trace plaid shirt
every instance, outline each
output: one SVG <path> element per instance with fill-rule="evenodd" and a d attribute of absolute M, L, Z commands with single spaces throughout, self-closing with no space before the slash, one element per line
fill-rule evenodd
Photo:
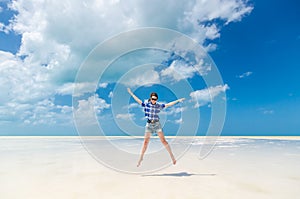
<path fill-rule="evenodd" d="M 158 112 L 159 113 L 164 107 L 165 109 L 165 104 L 161 104 L 155 103 L 157 104 L 152 104 L 152 103 L 148 101 L 149 102 L 144 102 L 141 104 L 144 108 L 145 116 L 148 120 L 159 120 Z"/>

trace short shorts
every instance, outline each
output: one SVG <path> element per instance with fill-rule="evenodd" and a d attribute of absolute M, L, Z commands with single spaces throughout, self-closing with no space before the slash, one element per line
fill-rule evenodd
<path fill-rule="evenodd" d="M 159 122 L 150 123 L 146 123 L 145 129 L 145 133 L 150 133 L 154 134 L 155 133 L 157 134 L 158 132 L 162 132 L 162 128 L 160 122 L 158 121 Z"/>

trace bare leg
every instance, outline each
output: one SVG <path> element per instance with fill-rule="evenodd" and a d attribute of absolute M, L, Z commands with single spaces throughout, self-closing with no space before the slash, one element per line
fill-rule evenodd
<path fill-rule="evenodd" d="M 165 147 L 166 149 L 169 153 L 171 158 L 174 165 L 176 164 L 176 160 L 173 154 L 169 145 L 164 136 L 163 132 L 159 132 L 158 135 L 162 143 Z"/>
<path fill-rule="evenodd" d="M 141 153 L 140 158 L 137 164 L 137 167 L 139 167 L 143 159 L 144 154 L 146 150 L 150 140 L 151 133 L 145 133 L 145 136 L 143 145 Z"/>

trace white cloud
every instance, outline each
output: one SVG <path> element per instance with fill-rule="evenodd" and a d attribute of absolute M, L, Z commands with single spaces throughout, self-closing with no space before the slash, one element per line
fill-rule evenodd
<path fill-rule="evenodd" d="M 265 110 L 264 109 L 263 114 L 273 114 L 274 112 L 274 110 Z"/>
<path fill-rule="evenodd" d="M 106 88 L 108 85 L 108 83 L 101 83 L 97 86 L 100 88 Z"/>
<path fill-rule="evenodd" d="M 56 105 L 50 100 L 43 100 L 33 104 L 24 104 L 12 102 L 7 103 L 5 107 L 0 105 L 0 116 L 1 120 L 6 121 L 21 123 L 32 125 L 63 125 L 67 126 L 71 125 L 72 121 L 72 107 L 68 106 L 64 106 Z"/>
<path fill-rule="evenodd" d="M 95 83 L 86 82 L 83 82 L 79 83 L 67 83 L 63 85 L 57 89 L 57 93 L 63 95 L 72 95 L 75 88 L 74 96 L 76 97 L 81 96 L 86 93 L 94 93 L 96 89 L 95 87 Z"/>
<path fill-rule="evenodd" d="M 246 72 L 236 77 L 240 78 L 244 78 L 249 76 L 253 74 L 253 72 L 250 71 Z"/>
<path fill-rule="evenodd" d="M 186 110 L 186 107 L 182 107 L 172 106 L 167 109 L 163 109 L 165 110 L 163 111 L 162 114 L 171 115 L 175 116 L 181 113 Z"/>
<path fill-rule="evenodd" d="M 78 102 L 78 106 L 74 109 L 76 116 L 78 122 L 79 120 L 81 126 L 82 125 L 88 125 L 95 124 L 97 121 L 96 115 L 97 115 L 101 114 L 104 109 L 106 109 L 110 108 L 110 104 L 107 104 L 104 99 L 100 98 L 97 94 L 95 96 L 91 96 L 86 100 L 79 100 Z"/>
<path fill-rule="evenodd" d="M 219 85 L 214 87 L 210 87 L 206 89 L 198 90 L 190 93 L 190 96 L 195 103 L 196 103 L 195 107 L 197 107 L 205 105 L 213 101 L 215 97 L 219 95 L 220 93 L 225 92 L 229 89 L 228 85 L 226 84 L 224 85 Z"/>
<path fill-rule="evenodd" d="M 44 100 L 39 102 L 38 102 L 31 113 L 28 112 L 28 117 L 24 118 L 24 123 L 35 125 L 65 125 L 69 126 L 72 122 L 72 107 L 68 106 L 63 106 L 55 105 L 52 101 L 48 100 Z"/>
<path fill-rule="evenodd" d="M 181 118 L 177 120 L 175 120 L 176 125 L 177 124 L 182 124 L 183 122 L 182 118 Z"/>
<path fill-rule="evenodd" d="M 9 33 L 9 30 L 7 26 L 4 26 L 6 25 L 0 22 L 0 32 L 3 32 L 7 34 Z M 1 9 L 0 12 L 1 14 Z M 1 7 L 0 6 L 0 8 L 1 8 Z"/>
<path fill-rule="evenodd" d="M 220 37 L 219 29 L 217 28 L 216 24 L 212 24 L 211 26 L 204 26 L 202 27 L 206 30 L 205 35 L 207 39 L 211 39 L 212 40 Z"/>
<path fill-rule="evenodd" d="M 50 95 L 54 85 L 51 84 L 48 80 L 48 70 L 44 67 L 33 65 L 28 65 L 22 62 L 22 60 L 16 56 L 8 52 L 0 51 L 0 72 L 1 76 L 0 80 L 1 100 L 3 102 L 8 101 L 12 101 L 22 103 L 36 102 L 40 100 L 44 100 L 46 98 Z"/>
<path fill-rule="evenodd" d="M 207 39 L 212 39 L 220 37 L 220 26 L 215 22 L 206 25 L 204 22 L 216 19 L 222 19 L 225 25 L 231 22 L 241 20 L 243 16 L 251 12 L 252 8 L 245 0 L 216 0 L 204 1 L 200 0 L 180 1 L 175 3 L 171 0 L 162 1 L 156 0 L 150 2 L 145 0 L 140 1 L 130 0 L 126 1 L 106 0 L 92 0 L 88 1 L 74 0 L 59 1 L 55 0 L 44 1 L 36 0 L 14 0 L 9 3 L 9 7 L 16 13 L 9 25 L 0 24 L 0 31 L 6 32 L 10 31 L 21 35 L 22 39 L 20 49 L 16 55 L 6 52 L 0 51 L 0 100 L 1 108 L 4 112 L 15 111 L 7 103 L 15 103 L 15 107 L 22 107 L 26 104 L 31 104 L 31 108 L 23 110 L 25 115 L 32 111 L 40 113 L 41 109 L 33 109 L 36 105 L 51 109 L 60 108 L 50 104 L 38 105 L 45 100 L 49 100 L 53 103 L 54 96 L 58 93 L 63 95 L 70 94 L 74 86 L 82 88 L 80 94 L 94 89 L 87 83 L 73 84 L 79 66 L 90 51 L 97 44 L 117 33 L 135 28 L 152 26 L 169 28 L 180 31 L 194 38 L 201 44 Z M 146 73 L 127 82 L 132 85 L 140 85 L 160 83 L 160 74 L 155 71 L 151 71 L 151 77 Z M 163 73 L 167 76 L 172 77 L 176 80 L 180 79 L 172 70 L 179 69 L 183 76 L 191 77 L 195 71 L 187 65 L 174 65 Z M 35 117 L 36 122 L 39 117 L 44 118 L 42 113 L 25 120 L 30 124 Z M 54 119 L 59 116 L 54 112 L 46 117 Z M 81 106 L 88 106 L 88 102 L 82 102 Z M 209 44 L 213 50 L 215 45 Z M 109 106 L 103 102 L 104 107 Z M 199 66 L 198 70 L 204 69 Z M 98 99 L 99 103 L 103 101 Z"/>
<path fill-rule="evenodd" d="M 128 120 L 134 120 L 134 114 L 132 113 L 129 113 L 125 114 L 117 114 L 116 117 L 117 119 Z"/>
<path fill-rule="evenodd" d="M 58 88 L 55 92 L 61 95 L 72 95 L 72 93 L 74 97 L 79 97 L 85 94 L 90 93 L 95 93 L 95 92 L 97 88 L 95 87 L 96 83 L 86 82 L 82 82 L 78 83 L 66 83 Z M 107 87 L 108 83 L 101 83 L 98 85 L 98 89 L 99 88 L 105 89 Z M 114 97 L 113 96 L 113 92 L 111 91 L 108 96 L 110 98 Z M 74 93 L 74 88 L 76 88 L 75 91 Z"/>
<path fill-rule="evenodd" d="M 130 77 L 131 75 L 130 79 L 124 81 L 124 85 L 125 84 L 130 87 L 141 86 L 150 86 L 154 84 L 159 84 L 160 82 L 160 80 L 159 73 L 153 69 L 149 70 L 146 70 L 141 73 L 135 73 L 133 76 L 131 73 Z"/>
<path fill-rule="evenodd" d="M 95 112 L 98 114 L 99 114 L 105 109 L 109 108 L 110 106 L 110 105 L 106 103 L 104 99 L 100 98 L 97 94 L 95 96 L 91 96 L 86 100 L 81 100 L 77 101 L 79 102 L 78 109 L 75 111 L 79 111 L 82 115 L 88 115 Z"/>
<path fill-rule="evenodd" d="M 170 78 L 175 81 L 179 81 L 183 79 L 186 79 L 191 78 L 196 74 L 204 75 L 208 73 L 207 72 L 211 70 L 211 67 L 209 66 L 204 66 L 203 64 L 203 60 L 199 60 L 196 65 L 191 65 L 186 63 L 186 62 L 178 60 L 176 60 L 172 62 L 170 66 L 160 72 L 161 76 L 164 77 Z"/>
<path fill-rule="evenodd" d="M 19 54 L 29 56 L 31 61 L 38 62 L 52 68 L 54 79 L 62 72 L 67 76 L 71 71 L 75 71 L 89 51 L 98 43 L 111 36 L 122 31 L 138 27 L 153 26 L 166 27 L 178 30 L 198 40 L 200 44 L 206 39 L 213 39 L 220 36 L 219 29 L 215 23 L 204 25 L 200 22 L 221 18 L 227 23 L 239 20 L 246 14 L 252 11 L 252 7 L 247 5 L 244 0 L 233 0 L 189 1 L 176 2 L 169 0 L 163 1 L 155 0 L 150 3 L 147 1 L 109 1 L 98 1 L 94 0 L 88 1 L 71 0 L 59 1 L 51 0 L 46 2 L 35 0 L 29 0 L 27 1 L 12 1 L 11 8 L 18 12 L 18 13 L 10 25 L 12 30 L 22 35 L 22 45 Z M 60 12 L 57 12 L 57 8 L 60 8 Z M 161 12 L 161 8 L 164 8 L 164 12 Z"/>
<path fill-rule="evenodd" d="M 259 108 L 258 111 L 265 115 L 270 115 L 274 114 L 274 110 L 266 108 Z"/>
<path fill-rule="evenodd" d="M 127 110 L 135 108 L 139 108 L 142 106 L 137 103 L 132 103 L 128 105 L 123 107 L 125 109 L 129 109 Z"/>
<path fill-rule="evenodd" d="M 181 23 L 180 24 L 180 30 L 186 32 L 190 32 L 191 36 L 199 41 L 204 41 L 202 40 L 206 38 L 202 35 L 208 35 L 210 40 L 216 38 L 220 36 L 218 32 L 214 26 L 210 26 L 206 27 L 204 31 L 199 28 L 199 24 L 216 19 L 220 19 L 224 21 L 226 26 L 229 22 L 240 21 L 242 17 L 248 14 L 252 11 L 253 7 L 248 5 L 247 6 L 247 1 L 239 0 L 215 0 L 205 1 L 199 0 L 189 4 L 189 9 L 185 14 L 184 18 L 180 19 Z"/>
<path fill-rule="evenodd" d="M 217 45 L 212 43 L 209 43 L 208 45 L 203 48 L 208 52 L 211 52 L 216 50 L 217 49 Z"/>
<path fill-rule="evenodd" d="M 187 79 L 193 77 L 196 70 L 193 66 L 190 66 L 186 64 L 181 61 L 176 60 L 174 61 L 173 61 L 169 67 L 161 71 L 162 78 L 163 77 L 169 77 L 175 80 L 176 81 L 182 80 L 183 79 Z"/>
<path fill-rule="evenodd" d="M 195 21 L 198 17 L 198 19 L 202 19 L 203 21 L 208 20 L 212 20 L 218 18 L 225 20 L 226 24 L 227 24 L 234 21 L 239 21 L 245 14 L 250 13 L 253 8 L 250 6 L 245 5 L 245 1 L 241 1 L 237 0 L 233 1 L 213 0 L 215 1 L 196 1 L 196 3 L 193 8 L 192 12 L 188 15 L 192 20 L 190 21 Z"/>
<path fill-rule="evenodd" d="M 110 92 L 108 97 L 111 98 L 113 97 L 113 92 L 112 91 Z"/>

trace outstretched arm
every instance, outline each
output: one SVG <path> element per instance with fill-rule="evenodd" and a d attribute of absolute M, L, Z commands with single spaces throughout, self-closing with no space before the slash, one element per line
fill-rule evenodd
<path fill-rule="evenodd" d="M 168 103 L 164 105 L 166 106 L 164 107 L 169 107 L 175 105 L 176 103 L 181 102 L 185 100 L 185 98 L 182 98 Z"/>
<path fill-rule="evenodd" d="M 138 97 L 134 95 L 130 88 L 127 88 L 128 93 L 132 96 L 137 103 L 142 104 L 142 102 Z"/>

